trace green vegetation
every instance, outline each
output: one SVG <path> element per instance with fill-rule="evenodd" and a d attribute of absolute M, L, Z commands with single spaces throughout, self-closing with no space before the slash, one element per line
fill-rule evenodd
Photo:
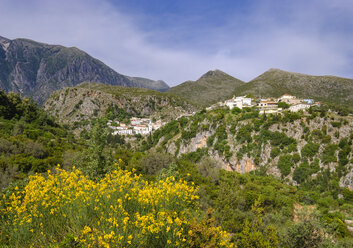
<path fill-rule="evenodd" d="M 11 182 L 16 179 L 26 178 L 26 174 L 30 172 L 43 172 L 52 167 L 62 163 L 65 150 L 70 150 L 80 149 L 80 146 L 72 144 L 73 139 L 73 135 L 69 133 L 63 128 L 58 125 L 49 117 L 31 100 L 26 98 L 22 99 L 16 94 L 10 92 L 7 96 L 3 91 L 0 91 L 0 188 L 6 186 Z"/>
<path fill-rule="evenodd" d="M 170 88 L 167 92 L 173 95 L 179 96 L 188 100 L 196 105 L 203 107 L 206 107 L 220 101 L 232 98 L 234 89 L 244 84 L 243 82 L 219 70 L 214 71 L 210 71 L 203 75 L 201 78 L 194 82 L 192 81 L 188 81 L 174 87 Z"/>
<path fill-rule="evenodd" d="M 351 190 L 340 186 L 341 179 L 350 172 L 353 135 L 349 126 L 351 117 L 327 111 L 326 107 L 312 109 L 307 113 L 268 115 L 259 115 L 255 108 L 232 111 L 221 108 L 210 111 L 201 111 L 192 116 L 175 119 L 149 135 L 128 137 L 110 135 L 106 124 L 109 118 L 124 120 L 130 116 L 127 111 L 112 105 L 104 116 L 88 121 L 92 129 L 81 131 L 79 138 L 59 125 L 28 99 L 20 99 L 17 95 L 0 92 L 0 164 L 1 168 L 0 223 L 0 246 L 9 247 L 86 247 L 90 244 L 95 247 L 232 247 L 232 243 L 238 247 L 351 247 L 353 243 L 350 222 L 353 215 L 353 194 Z M 233 163 L 243 173 L 241 166 L 250 168 L 251 172 L 242 174 L 220 168 Z M 338 121 L 341 126 L 334 127 L 329 123 Z M 340 130 L 339 138 L 333 136 Z M 35 172 L 40 174 L 27 177 Z M 63 169 L 55 165 L 61 164 Z"/>

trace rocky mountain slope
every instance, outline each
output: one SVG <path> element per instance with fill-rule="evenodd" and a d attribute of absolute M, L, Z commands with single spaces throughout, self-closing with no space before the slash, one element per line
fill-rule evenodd
<path fill-rule="evenodd" d="M 332 76 L 313 76 L 304 74 L 289 72 L 277 69 L 271 69 L 252 80 L 248 83 L 234 90 L 236 95 L 241 95 L 252 94 L 258 96 L 260 91 L 261 96 L 269 97 L 271 96 L 278 97 L 286 93 L 298 96 L 304 98 L 312 98 L 323 102 L 353 106 L 353 79 L 349 79 Z"/>
<path fill-rule="evenodd" d="M 184 117 L 169 123 L 164 127 L 154 133 L 151 147 L 179 156 L 183 154 L 194 153 L 196 157 L 203 154 L 209 155 L 224 169 L 243 173 L 252 171 L 257 169 L 277 177 L 281 177 L 289 182 L 294 184 L 307 182 L 312 180 L 321 179 L 328 173 L 343 187 L 353 188 L 353 120 L 352 116 L 340 116 L 323 108 L 312 109 L 310 113 L 294 113 L 286 112 L 280 115 L 268 116 L 258 115 L 258 111 L 242 112 L 230 111 L 226 109 L 213 110 L 209 112 L 200 112 L 191 117 Z"/>
<path fill-rule="evenodd" d="M 32 96 L 35 101 L 41 103 L 49 96 L 52 91 L 60 89 L 64 87 L 74 86 L 85 81 L 91 81 L 121 86 L 149 88 L 156 90 L 161 90 L 165 91 L 169 87 L 162 81 L 154 81 L 149 79 L 129 77 L 118 73 L 100 61 L 92 57 L 86 53 L 74 47 L 67 48 L 62 46 L 45 44 L 26 39 L 18 39 L 10 40 L 0 36 L 0 88 L 9 91 L 19 92 L 24 96 Z"/>
<path fill-rule="evenodd" d="M 225 100 L 231 98 L 235 89 L 245 84 L 241 81 L 219 70 L 214 71 L 210 71 L 203 75 L 196 81 L 188 81 L 176 86 L 169 89 L 168 93 L 180 96 L 185 98 L 194 103 L 204 107 L 208 106 L 217 102 Z"/>
<path fill-rule="evenodd" d="M 84 83 L 78 86 L 65 88 L 54 92 L 47 100 L 44 104 L 45 110 L 57 118 L 60 123 L 64 123 L 72 125 L 76 127 L 82 125 L 89 125 L 91 120 L 97 117 L 107 116 L 108 109 L 118 112 L 122 115 L 147 117 L 161 119 L 164 121 L 169 121 L 183 115 L 197 110 L 196 107 L 177 97 L 168 95 L 164 93 L 141 88 L 126 87 L 114 86 L 96 83 Z"/>

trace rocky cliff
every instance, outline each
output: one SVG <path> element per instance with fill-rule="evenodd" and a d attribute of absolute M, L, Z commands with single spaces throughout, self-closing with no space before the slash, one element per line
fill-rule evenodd
<path fill-rule="evenodd" d="M 69 87 L 53 92 L 44 104 L 44 107 L 46 111 L 57 118 L 58 122 L 75 126 L 79 126 L 89 125 L 91 120 L 98 117 L 106 116 L 108 108 L 114 109 L 118 109 L 130 116 L 135 116 L 148 117 L 157 119 L 161 119 L 165 122 L 169 121 L 187 113 L 191 113 L 197 109 L 194 106 L 177 97 L 172 96 L 159 92 L 141 88 L 124 87 L 107 85 L 95 83 L 84 83 L 76 87 Z"/>
<path fill-rule="evenodd" d="M 180 119 L 174 123 L 169 124 L 163 129 L 154 134 L 154 138 L 159 139 L 157 147 L 177 156 L 194 152 L 207 154 L 218 162 L 223 169 L 244 173 L 258 169 L 277 177 L 281 177 L 293 184 L 302 183 L 310 177 L 321 177 L 323 173 L 330 173 L 336 176 L 342 186 L 353 188 L 353 120 L 352 116 L 341 116 L 329 111 L 320 117 L 319 112 L 305 113 L 286 113 L 276 116 L 260 116 L 255 112 L 245 112 L 237 114 L 225 109 L 220 109 L 204 113 L 199 113 L 191 117 Z M 168 131 L 168 125 L 172 125 L 178 131 Z"/>

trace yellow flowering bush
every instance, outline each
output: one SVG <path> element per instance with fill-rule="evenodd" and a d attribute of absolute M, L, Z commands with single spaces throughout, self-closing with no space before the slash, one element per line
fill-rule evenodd
<path fill-rule="evenodd" d="M 19 247 L 46 247 L 50 246 L 59 247 L 197 247 L 201 246 L 222 247 L 233 247 L 229 235 L 218 228 L 207 225 L 198 213 L 196 188 L 182 180 L 177 181 L 172 176 L 157 182 L 146 181 L 136 174 L 118 168 L 105 176 L 102 180 L 95 182 L 90 180 L 77 169 L 69 172 L 58 167 L 53 171 L 48 171 L 48 176 L 38 175 L 31 176 L 27 185 L 21 190 L 17 188 L 11 193 L 3 194 L 0 212 L 0 245 Z"/>

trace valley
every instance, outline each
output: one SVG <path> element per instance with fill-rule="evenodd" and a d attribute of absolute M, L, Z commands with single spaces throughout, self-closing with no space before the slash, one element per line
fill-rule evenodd
<path fill-rule="evenodd" d="M 218 70 L 208 72 L 195 81 L 188 81 L 171 88 L 161 81 L 125 76 L 117 73 L 78 49 L 49 45 L 21 39 L 12 40 L 1 38 L 1 48 L 6 57 L 0 66 L 9 65 L 11 49 L 22 47 L 27 55 L 12 64 L 22 76 L 14 80 L 8 80 L 14 72 L 10 70 L 0 75 L 0 247 L 242 247 L 353 247 L 353 113 L 352 104 L 353 80 L 329 76 L 312 76 L 272 69 L 246 83 Z M 24 67 L 30 59 L 36 70 L 48 70 L 48 61 L 52 61 L 51 74 L 36 74 L 39 78 L 28 78 L 33 69 Z M 57 68 L 61 57 L 63 66 Z M 71 72 L 63 78 L 63 71 Z"/>

